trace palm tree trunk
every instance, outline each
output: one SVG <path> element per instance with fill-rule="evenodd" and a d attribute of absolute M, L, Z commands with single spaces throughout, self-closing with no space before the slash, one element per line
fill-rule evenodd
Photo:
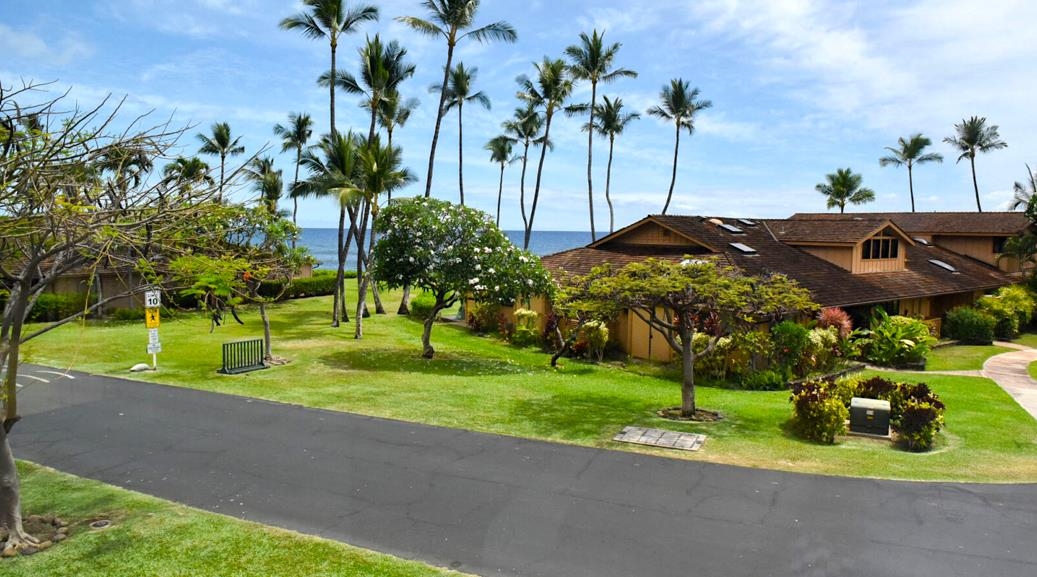
<path fill-rule="evenodd" d="M 524 144 L 524 150 L 522 160 L 522 168 L 520 180 L 520 207 L 523 224 L 523 230 L 528 229 L 528 224 L 525 205 L 524 185 L 527 167 L 528 157 L 529 140 L 527 139 Z"/>
<path fill-rule="evenodd" d="M 679 147 L 680 127 L 679 123 L 676 124 L 675 146 L 672 170 L 671 181 L 666 202 L 662 211 L 662 215 L 666 215 L 671 201 L 674 189 L 677 169 Z"/>
<path fill-rule="evenodd" d="M 913 213 L 916 211 L 915 206 L 915 201 L 913 191 L 913 184 L 912 167 L 910 163 L 907 165 L 909 176 L 909 191 L 911 203 L 911 212 Z"/>
<path fill-rule="evenodd" d="M 463 106 L 459 98 L 458 111 L 458 129 L 459 133 L 458 144 L 458 150 L 459 164 L 458 168 L 459 176 L 459 182 L 460 202 L 461 206 L 465 206 L 463 182 L 463 133 L 462 110 Z"/>
<path fill-rule="evenodd" d="M 970 161 L 976 201 L 977 205 L 977 211 L 982 212 L 979 193 L 975 167 L 974 160 L 974 156 L 970 156 Z"/>
<path fill-rule="evenodd" d="M 329 90 L 330 100 L 330 132 L 332 136 L 336 135 L 335 108 L 336 72 L 337 35 L 333 30 L 330 36 L 331 62 Z"/>
<path fill-rule="evenodd" d="M 444 68 L 443 80 L 441 84 L 441 92 L 437 111 L 437 115 L 430 152 L 426 183 L 425 198 L 430 197 L 433 176 L 434 160 L 441 127 L 441 122 L 444 115 L 444 106 L 446 95 L 447 83 L 449 79 L 449 74 L 454 48 L 453 44 L 448 42 L 448 52 L 446 64 Z"/>
<path fill-rule="evenodd" d="M 335 290 L 333 300 L 333 308 L 332 327 L 336 327 L 340 326 L 340 318 L 339 314 L 340 306 L 340 302 L 344 301 L 344 278 L 345 254 L 343 251 L 345 243 L 345 229 L 346 209 L 344 205 L 340 207 L 337 241 L 337 248 L 338 255 Z"/>
<path fill-rule="evenodd" d="M 372 210 L 371 217 L 371 233 L 369 237 L 366 260 L 367 270 L 370 271 L 370 264 L 373 259 L 373 251 L 376 240 L 376 225 L 377 213 Z M 380 297 L 380 293 L 377 282 L 370 281 L 372 295 L 375 305 L 375 313 L 379 315 L 383 315 L 387 314 L 384 306 Z"/>
<path fill-rule="evenodd" d="M 614 233 L 614 210 L 610 195 L 611 170 L 612 166 L 614 143 L 614 136 L 610 136 L 610 140 L 609 157 L 607 166 L 605 195 L 607 204 L 609 209 L 609 234 Z"/>
<path fill-rule="evenodd" d="M 500 212 L 502 197 L 503 183 L 503 179 L 505 167 L 505 163 L 503 162 L 501 163 L 500 172 L 499 185 L 497 206 L 496 213 L 496 225 L 499 229 L 500 223 Z"/>
<path fill-rule="evenodd" d="M 298 197 L 294 194 L 298 184 L 298 179 L 301 160 L 301 152 L 302 148 L 300 145 L 297 149 L 297 159 L 292 188 L 292 194 L 293 204 L 292 219 L 293 225 L 297 225 Z M 291 241 L 291 246 L 293 250 L 296 248 L 296 238 L 294 234 Z"/>
<path fill-rule="evenodd" d="M 217 199 L 219 203 L 222 203 L 225 178 L 225 154 L 221 152 L 220 159 L 220 182 L 218 190 L 218 197 Z"/>
<path fill-rule="evenodd" d="M 364 243 L 370 210 L 369 202 L 363 201 L 362 215 L 358 232 L 358 240 L 357 244 L 358 250 L 357 260 L 358 292 L 356 313 L 355 320 L 355 339 L 362 339 L 363 333 L 363 319 L 370 316 L 366 306 L 366 296 L 369 280 L 364 254 Z"/>
<path fill-rule="evenodd" d="M 592 94 L 588 132 L 587 176 L 589 213 L 592 242 L 596 240 L 596 235 L 594 217 L 593 192 L 592 171 L 592 147 L 594 132 L 594 108 L 596 97 L 596 81 L 592 83 Z"/>
<path fill-rule="evenodd" d="M 541 153 L 539 161 L 533 199 L 528 221 L 525 232 L 523 249 L 528 250 L 540 189 L 542 176 L 542 171 L 546 155 L 547 147 L 547 142 L 549 142 L 549 134 L 553 113 L 549 110 L 545 116 L 545 123 L 544 144 L 541 149 Z"/>

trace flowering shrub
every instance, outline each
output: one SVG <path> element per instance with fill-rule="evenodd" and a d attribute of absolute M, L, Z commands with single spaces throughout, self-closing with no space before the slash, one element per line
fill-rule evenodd
<path fill-rule="evenodd" d="M 983 296 L 976 303 L 976 308 L 992 316 L 995 320 L 995 334 L 998 338 L 1007 339 L 1017 338 L 1021 326 L 1027 325 L 1031 321 L 1034 308 L 1034 300 L 1024 287 L 1016 285 L 1001 288 L 992 295 Z"/>
<path fill-rule="evenodd" d="M 605 322 L 597 321 L 590 321 L 584 325 L 583 329 L 584 337 L 589 347 L 589 353 L 599 362 L 602 360 L 609 337 L 609 330 Z"/>
<path fill-rule="evenodd" d="M 848 339 L 853 328 L 851 316 L 842 309 L 838 307 L 829 307 L 821 310 L 818 315 L 817 326 L 821 328 L 835 327 L 839 339 Z"/>
<path fill-rule="evenodd" d="M 943 426 L 945 406 L 935 393 L 924 383 L 915 384 L 896 382 L 880 377 L 873 377 L 862 381 L 846 380 L 838 393 L 843 403 L 848 406 L 852 396 L 885 400 L 890 403 L 890 424 L 900 443 L 911 451 L 925 451 L 931 449 L 935 436 Z"/>
<path fill-rule="evenodd" d="M 808 334 L 808 345 L 805 352 L 806 359 L 809 363 L 810 369 L 818 371 L 828 371 L 833 368 L 841 353 L 839 343 L 838 330 L 834 327 L 822 328 L 818 327 L 811 330 Z"/>
<path fill-rule="evenodd" d="M 519 308 L 514 311 L 515 322 L 513 334 L 511 335 L 510 342 L 520 346 L 525 346 L 539 342 L 539 334 L 537 328 L 537 321 L 539 316 L 537 312 L 526 308 Z"/>

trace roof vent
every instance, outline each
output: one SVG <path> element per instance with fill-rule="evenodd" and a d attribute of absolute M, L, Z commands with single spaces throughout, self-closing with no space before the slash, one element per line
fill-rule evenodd
<path fill-rule="evenodd" d="M 754 221 L 750 219 L 742 218 L 738 218 L 738 222 L 746 226 L 748 226 L 752 227 L 757 226 L 757 222 Z"/>
<path fill-rule="evenodd" d="M 952 273 L 958 273 L 959 271 L 953 266 L 943 261 L 935 259 L 929 259 L 929 262 L 934 265 L 948 271 Z"/>
<path fill-rule="evenodd" d="M 930 246 L 930 242 L 924 238 L 920 237 L 914 237 L 911 239 L 915 241 L 915 242 L 924 246 Z"/>
<path fill-rule="evenodd" d="M 746 255 L 754 255 L 758 254 L 755 249 L 745 244 L 735 242 L 737 243 L 728 243 L 731 247 Z"/>
<path fill-rule="evenodd" d="M 724 224 L 722 220 L 715 218 L 710 218 L 705 221 L 711 224 L 719 226 Z"/>
<path fill-rule="evenodd" d="M 729 224 L 722 223 L 718 226 L 721 228 L 732 234 L 744 234 L 744 230 L 736 226 Z"/>

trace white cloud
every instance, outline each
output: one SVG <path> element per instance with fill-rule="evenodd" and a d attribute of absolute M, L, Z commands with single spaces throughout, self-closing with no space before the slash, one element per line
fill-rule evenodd
<path fill-rule="evenodd" d="M 0 52 L 10 57 L 21 58 L 30 63 L 53 65 L 63 65 L 90 57 L 94 51 L 93 47 L 75 33 L 64 33 L 56 40 L 47 41 L 43 36 L 31 31 L 15 29 L 0 23 Z"/>

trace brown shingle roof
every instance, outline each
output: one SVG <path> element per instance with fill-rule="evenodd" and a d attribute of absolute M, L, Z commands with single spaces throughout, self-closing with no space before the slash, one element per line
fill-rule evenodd
<path fill-rule="evenodd" d="M 909 234 L 991 235 L 1008 236 L 1014 235 L 1028 228 L 1031 223 L 1022 212 L 917 212 L 913 213 L 889 212 L 885 213 L 851 213 L 845 214 L 823 213 L 796 213 L 788 220 L 852 221 L 858 219 L 870 220 L 879 219 L 889 219 Z"/>
<path fill-rule="evenodd" d="M 758 221 L 758 226 L 748 226 L 731 219 L 720 219 L 741 229 L 742 234 L 733 234 L 700 217 L 670 216 L 650 216 L 639 222 L 652 221 L 718 250 L 707 258 L 717 258 L 752 275 L 782 273 L 797 281 L 811 292 L 815 301 L 824 306 L 849 306 L 996 288 L 1014 282 L 1011 277 L 990 266 L 938 247 L 904 244 L 907 271 L 856 274 L 780 241 L 772 233 L 774 221 Z M 546 256 L 541 260 L 548 269 L 584 275 L 595 266 L 606 263 L 619 267 L 651 257 L 678 261 L 688 252 L 699 253 L 700 247 L 630 245 L 622 242 L 627 227 L 589 246 Z M 953 273 L 930 263 L 930 259 L 941 260 L 954 267 L 959 273 Z M 739 242 L 756 250 L 755 254 L 745 254 L 730 244 Z"/>
<path fill-rule="evenodd" d="M 888 219 L 855 219 L 853 220 L 769 220 L 765 221 L 773 234 L 781 241 L 794 244 L 807 243 L 840 244 L 856 244 L 874 235 L 887 227 L 891 227 L 906 239 L 910 239 L 906 232 L 902 230 Z"/>

